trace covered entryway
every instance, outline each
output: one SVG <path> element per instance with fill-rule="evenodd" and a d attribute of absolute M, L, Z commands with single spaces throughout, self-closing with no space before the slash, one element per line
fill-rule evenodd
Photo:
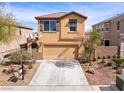
<path fill-rule="evenodd" d="M 34 41 L 31 45 L 32 51 L 32 57 L 33 59 L 37 59 L 38 53 L 38 44 L 35 42 Z"/>
<path fill-rule="evenodd" d="M 77 46 L 71 45 L 73 46 L 69 45 L 45 45 L 44 48 L 44 59 L 77 59 L 78 51 L 78 50 Z"/>

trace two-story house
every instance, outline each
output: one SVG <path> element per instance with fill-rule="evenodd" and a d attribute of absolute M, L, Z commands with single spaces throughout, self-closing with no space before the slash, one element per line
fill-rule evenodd
<path fill-rule="evenodd" d="M 85 19 L 86 21 L 87 17 L 83 15 L 73 11 L 71 12 L 61 12 L 53 13 L 45 15 L 43 15 L 35 17 L 38 23 L 38 34 L 42 35 L 40 36 L 42 37 L 38 40 L 40 41 L 42 45 L 38 48 L 38 52 L 43 54 L 43 59 L 77 59 L 79 54 L 79 53 L 83 52 L 82 42 L 85 34 L 84 28 L 85 24 Z"/>
<path fill-rule="evenodd" d="M 121 57 L 124 57 L 124 14 L 119 14 L 115 16 L 100 22 L 93 25 L 92 26 L 93 32 L 94 30 L 98 30 L 102 31 L 103 35 L 102 33 L 102 45 L 107 46 L 118 46 L 118 50 L 120 51 L 119 53 Z"/>

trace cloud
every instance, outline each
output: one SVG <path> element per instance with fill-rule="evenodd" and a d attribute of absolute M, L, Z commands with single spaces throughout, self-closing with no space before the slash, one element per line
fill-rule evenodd
<path fill-rule="evenodd" d="M 16 16 L 17 18 L 18 19 L 23 22 L 27 23 L 32 26 L 36 31 L 37 29 L 37 22 L 34 17 L 36 16 L 45 14 L 54 12 L 65 11 L 76 11 L 89 17 L 88 18 L 86 21 L 86 31 L 90 29 L 91 29 L 91 25 L 92 25 L 107 18 L 111 17 L 119 13 L 123 13 L 124 7 L 124 3 L 96 3 L 88 2 L 90 3 L 83 2 L 81 3 L 9 3 L 9 7 Z"/>
<path fill-rule="evenodd" d="M 71 10 L 74 10 L 79 12 L 80 13 L 85 14 L 88 18 L 86 21 L 86 31 L 90 29 L 91 29 L 91 25 L 95 24 L 96 23 L 111 17 L 117 15 L 115 14 L 123 13 L 124 11 L 123 12 L 124 8 L 124 3 L 82 3 L 74 4 L 76 3 L 71 3 L 70 6 L 71 6 Z"/>

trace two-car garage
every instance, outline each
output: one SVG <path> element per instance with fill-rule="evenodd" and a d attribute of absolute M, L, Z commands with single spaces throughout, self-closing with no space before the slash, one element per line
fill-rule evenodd
<path fill-rule="evenodd" d="M 46 59 L 76 59 L 78 54 L 77 55 L 78 51 L 78 47 L 75 45 L 44 45 L 43 54 L 43 58 Z"/>

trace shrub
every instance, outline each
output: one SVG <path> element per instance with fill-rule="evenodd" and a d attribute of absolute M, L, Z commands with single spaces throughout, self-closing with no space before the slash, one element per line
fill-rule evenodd
<path fill-rule="evenodd" d="M 27 55 L 23 53 L 19 52 L 21 51 L 16 51 L 18 52 L 15 52 L 11 54 L 10 55 L 8 58 L 10 61 L 16 64 L 20 64 L 22 60 L 23 63 L 25 63 L 28 58 L 29 60 L 29 55 Z"/>
<path fill-rule="evenodd" d="M 21 62 L 21 55 L 19 51 L 11 54 L 10 55 L 9 57 L 8 57 L 11 62 L 18 64 Z"/>
<path fill-rule="evenodd" d="M 116 58 L 116 56 L 113 56 L 113 58 Z"/>
<path fill-rule="evenodd" d="M 93 61 L 96 61 L 98 59 L 94 58 Z"/>
<path fill-rule="evenodd" d="M 28 67 L 30 69 L 32 69 L 33 65 L 32 67 L 32 64 L 29 64 Z"/>
<path fill-rule="evenodd" d="M 124 64 L 124 59 L 116 58 L 112 59 L 112 61 L 114 61 L 117 65 Z"/>
<path fill-rule="evenodd" d="M 117 57 L 118 58 L 120 58 L 119 54 Z"/>
<path fill-rule="evenodd" d="M 10 66 L 9 68 L 4 68 L 2 71 L 3 73 L 10 74 L 14 72 L 15 71 L 13 67 Z"/>
<path fill-rule="evenodd" d="M 108 56 L 108 59 L 110 59 L 110 56 Z"/>
<path fill-rule="evenodd" d="M 106 66 L 107 65 L 108 66 L 112 66 L 112 62 L 111 61 L 107 62 Z"/>
<path fill-rule="evenodd" d="M 13 75 L 13 77 L 12 75 L 8 81 L 15 82 L 13 83 L 17 82 L 18 78 L 17 76 Z"/>
<path fill-rule="evenodd" d="M 121 74 L 122 73 L 122 69 L 117 69 L 116 72 L 117 74 Z"/>
<path fill-rule="evenodd" d="M 104 55 L 103 58 L 104 59 L 106 59 Z"/>
<path fill-rule="evenodd" d="M 99 55 L 97 59 L 101 59 L 101 57 Z"/>
<path fill-rule="evenodd" d="M 106 60 L 102 59 L 101 63 L 105 63 L 105 61 Z"/>

